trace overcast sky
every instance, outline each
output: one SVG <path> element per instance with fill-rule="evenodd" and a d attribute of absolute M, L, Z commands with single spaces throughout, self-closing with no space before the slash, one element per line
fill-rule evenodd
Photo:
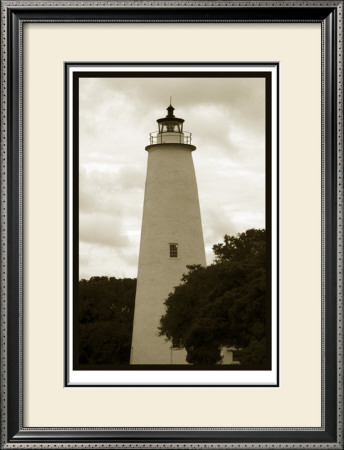
<path fill-rule="evenodd" d="M 197 148 L 193 155 L 199 194 L 203 230 L 208 264 L 213 260 L 212 245 L 222 241 L 225 234 L 236 234 L 250 228 L 265 228 L 265 96 L 264 79 L 239 78 L 80 78 L 79 218 L 79 237 L 80 241 L 79 268 L 80 279 L 94 276 L 137 277 L 137 271 L 147 158 L 145 146 L 149 144 L 149 133 L 157 130 L 157 119 L 166 116 L 170 97 L 175 110 L 175 116 L 185 120 L 184 130 L 192 132 L 192 142 Z"/>

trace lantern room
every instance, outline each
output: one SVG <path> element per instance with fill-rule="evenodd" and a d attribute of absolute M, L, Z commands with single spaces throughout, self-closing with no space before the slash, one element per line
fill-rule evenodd
<path fill-rule="evenodd" d="M 157 120 L 159 129 L 158 133 L 164 133 L 169 132 L 182 133 L 183 131 L 183 125 L 184 119 L 176 118 L 174 115 L 174 109 L 171 103 L 167 109 L 168 113 L 166 117 Z"/>
<path fill-rule="evenodd" d="M 150 134 L 150 145 L 163 144 L 175 143 L 184 144 L 191 144 L 191 133 L 183 131 L 183 127 L 184 119 L 179 118 L 175 117 L 174 112 L 174 107 L 170 104 L 167 109 L 168 114 L 163 118 L 157 119 L 158 127 L 158 132 L 154 132 Z"/>

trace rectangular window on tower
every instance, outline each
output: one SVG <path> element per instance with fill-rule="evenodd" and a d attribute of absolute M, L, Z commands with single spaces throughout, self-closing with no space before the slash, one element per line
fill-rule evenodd
<path fill-rule="evenodd" d="M 170 258 L 177 258 L 178 256 L 178 244 L 176 243 L 171 243 L 169 244 L 170 250 Z"/>

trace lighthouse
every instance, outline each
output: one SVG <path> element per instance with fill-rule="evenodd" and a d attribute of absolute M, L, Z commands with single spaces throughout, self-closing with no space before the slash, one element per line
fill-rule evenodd
<path fill-rule="evenodd" d="M 195 264 L 206 265 L 204 243 L 197 186 L 192 154 L 196 147 L 191 144 L 191 133 L 183 131 L 184 119 L 175 117 L 173 105 L 169 104 L 166 117 L 157 120 L 158 131 L 150 134 L 150 145 L 144 147 L 148 153 L 148 159 L 143 212 L 135 305 L 132 343 L 130 364 L 154 365 L 187 364 L 185 350 L 177 351 L 172 348 L 170 342 L 159 336 L 160 317 L 165 313 L 164 301 L 180 282 L 182 275 L 187 272 L 186 266 Z"/>

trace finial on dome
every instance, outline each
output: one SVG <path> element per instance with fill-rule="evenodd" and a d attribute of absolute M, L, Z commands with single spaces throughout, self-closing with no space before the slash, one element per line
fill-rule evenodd
<path fill-rule="evenodd" d="M 168 113 L 166 117 L 170 118 L 174 118 L 175 117 L 173 113 L 174 109 L 171 103 L 172 101 L 172 97 L 170 97 L 170 104 L 168 108 L 167 109 Z"/>

